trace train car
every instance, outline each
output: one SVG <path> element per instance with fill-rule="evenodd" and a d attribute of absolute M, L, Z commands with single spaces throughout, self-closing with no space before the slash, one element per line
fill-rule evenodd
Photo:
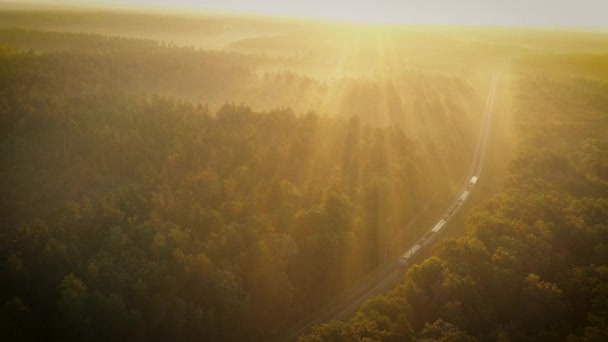
<path fill-rule="evenodd" d="M 466 191 L 463 192 L 459 199 L 459 202 L 464 202 L 466 200 L 470 193 L 467 189 Z"/>
<path fill-rule="evenodd" d="M 399 257 L 399 261 L 398 262 L 400 267 L 406 267 L 409 263 L 409 258 L 404 255 L 403 255 Z"/>
<path fill-rule="evenodd" d="M 447 222 L 445 219 L 441 219 L 431 230 L 434 234 L 435 233 L 439 232 Z"/>
<path fill-rule="evenodd" d="M 402 267 L 409 265 L 410 259 L 422 246 L 418 243 L 415 245 L 403 255 L 399 258 L 399 265 Z"/>
<path fill-rule="evenodd" d="M 473 176 L 470 181 L 471 186 L 472 185 L 475 185 L 477 182 L 478 178 L 477 176 Z"/>

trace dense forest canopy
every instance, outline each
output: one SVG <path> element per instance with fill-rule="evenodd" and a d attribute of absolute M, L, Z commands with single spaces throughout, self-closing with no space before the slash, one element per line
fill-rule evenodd
<path fill-rule="evenodd" d="M 347 41 L 346 51 L 315 47 L 315 54 L 322 56 L 323 60 L 307 55 L 297 57 L 239 52 L 231 50 L 205 50 L 148 40 L 49 32 L 36 32 L 19 29 L 0 29 L 0 42 L 27 51 L 46 52 L 41 68 L 46 68 L 45 72 L 60 72 L 66 82 L 75 83 L 84 75 L 97 84 L 130 92 L 159 94 L 208 104 L 214 112 L 226 103 L 244 103 L 260 110 L 271 110 L 277 108 L 290 108 L 297 112 L 313 111 L 346 117 L 359 116 L 363 122 L 378 125 L 397 124 L 409 130 L 408 134 L 413 136 L 419 133 L 415 128 L 430 115 L 447 116 L 449 120 L 471 121 L 478 111 L 477 105 L 481 101 L 467 79 L 463 79 L 457 67 L 445 66 L 450 72 L 446 73 L 430 68 L 417 68 L 415 61 L 411 66 L 403 65 L 400 51 L 387 48 L 379 50 L 373 46 L 383 37 L 355 36 Z M 457 126 L 464 130 L 472 124 L 466 122 Z M 369 56 L 369 50 L 373 48 L 374 56 Z M 385 32 L 377 35 L 389 35 Z"/>
<path fill-rule="evenodd" d="M 519 146 L 516 157 L 511 163 L 501 192 L 473 212 L 468 219 L 469 232 L 466 237 L 444 241 L 434 250 L 434 256 L 409 269 L 402 284 L 390 293 L 368 301 L 350 322 L 334 322 L 315 328 L 311 334 L 301 337 L 300 341 L 410 340 L 427 341 L 482 341 L 489 340 L 512 341 L 602 341 L 608 339 L 608 264 L 608 118 L 608 79 L 598 66 L 608 62 L 608 55 L 540 55 L 515 61 L 512 89 L 515 94 L 513 113 L 513 130 Z"/>
<path fill-rule="evenodd" d="M 470 214 L 468 236 L 439 244 L 433 257 L 409 268 L 400 287 L 365 304 L 353 320 L 320 326 L 300 340 L 555 340 L 601 340 L 606 330 L 606 236 L 608 180 L 608 73 L 608 40 L 601 34 L 513 30 L 438 29 L 364 26 L 217 15 L 183 16 L 123 13 L 0 11 L 0 276 L 0 328 L 10 340 L 213 340 L 272 340 L 284 335 L 290 328 L 394 258 L 414 242 L 456 194 L 469 165 L 481 123 L 489 79 L 497 70 L 507 75 L 497 103 L 503 107 L 492 131 L 495 155 L 511 156 L 506 146 L 517 144 L 501 192 Z M 487 167 L 484 184 L 503 181 L 497 170 L 506 160 Z M 510 134 L 514 142 L 501 141 Z"/>
<path fill-rule="evenodd" d="M 2 288 L 5 316 L 23 318 L 22 322 L 5 321 L 15 336 L 58 339 L 197 339 L 202 337 L 225 340 L 266 339 L 323 303 L 380 264 L 421 233 L 421 227 L 400 231 L 425 207 L 444 203 L 464 166 L 472 138 L 462 140 L 462 136 L 475 129 L 470 118 L 447 110 L 427 99 L 417 112 L 446 118 L 436 125 L 426 119 L 398 112 L 393 123 L 377 121 L 373 115 L 374 94 L 380 94 L 378 81 L 359 79 L 335 81 L 348 83 L 356 102 L 342 101 L 361 111 L 347 115 L 320 114 L 310 111 L 297 113 L 289 109 L 257 111 L 245 106 L 227 103 L 214 110 L 206 104 L 188 102 L 200 93 L 206 98 L 237 97 L 249 81 L 256 86 L 270 84 L 275 91 L 301 82 L 288 71 L 258 78 L 255 69 L 270 57 L 193 49 L 147 41 L 80 34 L 11 30 L 0 31 L 6 42 L 1 53 L 2 144 L 2 252 L 5 280 Z M 413 95 L 427 87 L 439 87 L 435 95 L 476 106 L 474 91 L 461 79 L 429 74 L 407 92 Z M 24 52 L 17 49 L 37 42 L 61 48 Z M 415 125 L 427 127 L 417 138 L 406 133 Z M 412 120 L 407 131 L 398 123 Z M 243 322 L 237 330 L 233 322 Z"/>

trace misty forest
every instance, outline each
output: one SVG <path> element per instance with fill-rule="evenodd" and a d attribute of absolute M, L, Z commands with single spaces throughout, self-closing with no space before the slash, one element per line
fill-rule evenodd
<path fill-rule="evenodd" d="M 6 341 L 491 341 L 608 341 L 608 33 L 527 29 L 374 25 L 232 15 L 68 11 L 0 10 L 0 339 Z M 413 246 L 422 246 L 406 260 L 400 257 Z M 472 161 L 478 160 L 478 174 L 469 173 Z M 446 226 L 429 231 L 442 216 Z"/>

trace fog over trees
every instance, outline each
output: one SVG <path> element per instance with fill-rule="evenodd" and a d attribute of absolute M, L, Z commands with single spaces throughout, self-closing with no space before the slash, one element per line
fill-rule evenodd
<path fill-rule="evenodd" d="M 217 15 L 177 16 L 115 12 L 46 12 L 1 10 L 0 19 L 0 330 L 7 340 L 89 341 L 263 341 L 280 339 L 397 258 L 422 236 L 458 193 L 474 153 L 492 76 L 500 74 L 486 164 L 473 196 L 432 249 L 423 250 L 412 265 L 402 269 L 398 286 L 365 302 L 352 318 L 319 325 L 298 338 L 302 341 L 555 341 L 600 341 L 608 338 L 608 225 L 608 36 L 598 33 L 534 31 L 501 29 L 384 27 Z"/>

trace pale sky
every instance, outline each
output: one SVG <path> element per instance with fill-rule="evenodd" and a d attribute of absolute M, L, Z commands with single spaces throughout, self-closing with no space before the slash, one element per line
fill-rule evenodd
<path fill-rule="evenodd" d="M 135 5 L 139 7 L 161 6 L 231 11 L 243 13 L 282 15 L 370 22 L 424 24 L 455 24 L 505 26 L 589 28 L 608 28 L 608 0 L 63 0 L 82 4 L 101 3 L 115 5 Z M 51 4 L 58 3 L 62 0 L 29 0 Z"/>

